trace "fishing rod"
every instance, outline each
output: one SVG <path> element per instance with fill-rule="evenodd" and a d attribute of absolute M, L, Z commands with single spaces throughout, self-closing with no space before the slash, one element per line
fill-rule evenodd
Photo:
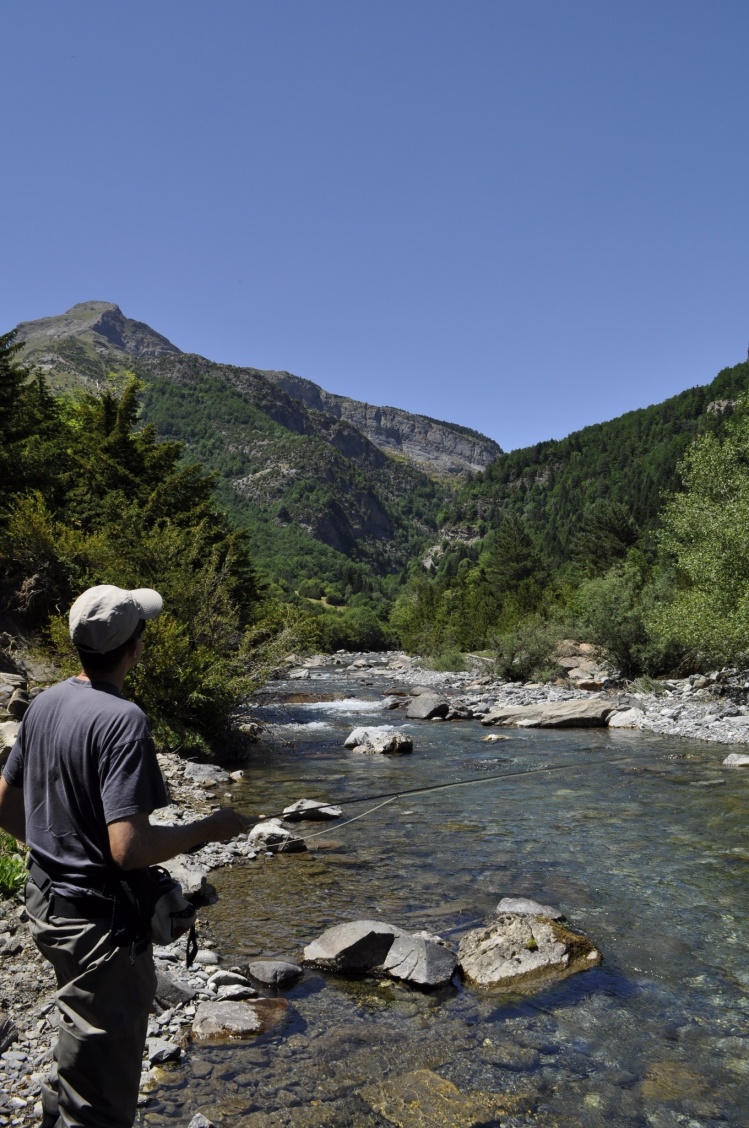
<path fill-rule="evenodd" d="M 431 792 L 503 779 L 515 778 L 549 772 L 561 771 L 583 766 L 587 767 L 591 764 L 589 760 L 560 764 L 556 764 L 510 772 L 502 772 L 489 775 L 482 775 L 394 792 L 389 792 L 356 797 L 340 800 L 343 804 L 348 805 L 385 800 L 380 807 L 405 796 Z M 306 812 L 328 808 L 334 805 L 331 801 L 304 808 Z M 605 761 L 606 765 L 614 765 L 631 761 L 631 757 L 623 757 L 612 760 Z M 261 821 L 267 821 L 274 818 L 284 819 L 284 811 L 279 813 L 262 817 Z M 357 820 L 372 812 L 368 811 L 344 823 L 336 824 L 340 827 Z M 375 806 L 372 811 L 380 808 Z"/>

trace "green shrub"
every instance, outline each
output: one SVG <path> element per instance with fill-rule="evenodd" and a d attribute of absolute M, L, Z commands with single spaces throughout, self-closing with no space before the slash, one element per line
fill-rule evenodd
<path fill-rule="evenodd" d="M 554 653 L 563 633 L 559 625 L 546 623 L 534 617 L 521 621 L 515 629 L 499 636 L 493 643 L 496 654 L 495 670 L 496 676 L 515 681 L 546 681 L 560 675 L 561 671 L 554 661 Z"/>
<path fill-rule="evenodd" d="M 14 896 L 24 888 L 28 874 L 26 868 L 24 858 L 21 852 L 21 848 L 14 838 L 4 832 L 0 832 L 0 898 L 9 898 Z"/>
<path fill-rule="evenodd" d="M 466 669 L 466 664 L 462 653 L 457 647 L 449 646 L 429 658 L 425 663 L 427 668 L 437 671 L 446 672 L 460 672 Z"/>

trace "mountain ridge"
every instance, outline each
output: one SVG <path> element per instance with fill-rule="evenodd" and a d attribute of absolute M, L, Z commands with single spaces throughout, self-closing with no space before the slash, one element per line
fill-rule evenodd
<path fill-rule="evenodd" d="M 255 380 L 265 380 L 307 408 L 348 422 L 387 455 L 403 458 L 430 476 L 450 479 L 486 468 L 503 451 L 495 441 L 465 427 L 390 407 L 379 407 L 329 392 L 313 382 L 285 371 L 257 369 L 251 366 L 224 365 L 200 356 L 199 360 L 225 373 L 247 373 Z M 20 323 L 17 327 L 18 339 L 25 344 L 23 359 L 49 373 L 62 388 L 79 379 L 95 385 L 106 379 L 110 370 L 128 367 L 123 358 L 145 361 L 180 356 L 199 356 L 185 352 L 145 323 L 127 318 L 115 303 L 91 301 L 76 304 L 63 314 Z M 270 401 L 267 395 L 261 396 L 267 405 Z M 227 377 L 237 382 L 240 376 Z"/>

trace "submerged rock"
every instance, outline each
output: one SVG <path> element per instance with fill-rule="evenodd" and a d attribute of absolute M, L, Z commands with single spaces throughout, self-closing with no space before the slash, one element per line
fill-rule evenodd
<path fill-rule="evenodd" d="M 193 1038 L 199 1041 L 246 1037 L 268 1031 L 282 1021 L 288 1009 L 288 1003 L 283 999 L 260 999 L 246 1002 L 230 1001 L 204 1002 L 198 1006 L 192 1026 Z"/>
<path fill-rule="evenodd" d="M 462 938 L 459 946 L 458 959 L 465 978 L 479 987 L 492 988 L 513 987 L 526 981 L 544 977 L 563 978 L 572 973 L 601 964 L 601 955 L 591 942 L 581 934 L 574 933 L 558 922 L 545 917 L 503 913 L 486 927 L 472 931 Z"/>
<path fill-rule="evenodd" d="M 510 1115 L 528 1107 L 528 1097 L 518 1094 L 478 1091 L 463 1093 L 454 1084 L 428 1069 L 419 1069 L 412 1072 L 366 1086 L 359 1091 L 359 1095 L 374 1111 L 399 1128 L 475 1128 L 498 1123 L 501 1116 Z"/>

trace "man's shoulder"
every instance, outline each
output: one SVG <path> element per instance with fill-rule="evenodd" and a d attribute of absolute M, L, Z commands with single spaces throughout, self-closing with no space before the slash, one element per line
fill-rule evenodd
<path fill-rule="evenodd" d="M 147 725 L 147 719 L 142 709 L 135 703 L 123 697 L 117 690 L 102 683 L 95 685 L 71 676 L 47 688 L 35 698 L 27 715 L 41 720 L 44 715 L 61 710 L 66 714 L 74 714 L 81 719 L 95 717 L 102 719 L 109 718 L 120 718 L 131 725 Z"/>

